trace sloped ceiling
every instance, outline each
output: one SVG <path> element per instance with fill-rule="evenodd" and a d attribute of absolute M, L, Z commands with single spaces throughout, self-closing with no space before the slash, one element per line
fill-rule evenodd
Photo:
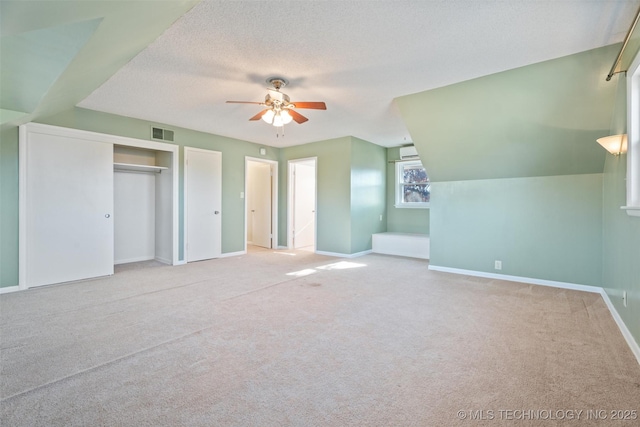
<path fill-rule="evenodd" d="M 447 181 L 599 173 L 603 170 L 606 151 L 594 140 L 609 133 L 617 85 L 618 75 L 609 82 L 604 81 L 621 46 L 614 45 L 495 74 L 452 85 L 399 98 L 397 102 L 413 138 L 416 147 L 432 181 Z"/>
<path fill-rule="evenodd" d="M 70 63 L 94 32 L 100 23 L 101 18 L 58 26 L 25 32 L 3 37 L 0 44 L 4 66 L 0 83 L 3 91 L 2 102 L 2 108 L 12 109 L 26 113 L 35 111 L 46 93 L 67 68 Z"/>
<path fill-rule="evenodd" d="M 72 108 L 99 86 L 155 39 L 170 25 L 193 6 L 197 1 L 172 1 L 164 2 L 136 1 L 10 1 L 2 0 L 0 4 L 1 47 L 0 52 L 1 75 L 0 80 L 0 119 L 3 124 L 19 124 L 43 116 Z"/>

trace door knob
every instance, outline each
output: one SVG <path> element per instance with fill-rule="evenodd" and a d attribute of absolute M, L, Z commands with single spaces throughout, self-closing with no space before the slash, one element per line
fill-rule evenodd
<path fill-rule="evenodd" d="M 220 213 L 220 212 L 216 210 L 215 212 L 214 210 L 214 214 L 216 215 Z"/>
<path fill-rule="evenodd" d="M 110 218 L 110 214 L 105 214 L 105 218 Z"/>

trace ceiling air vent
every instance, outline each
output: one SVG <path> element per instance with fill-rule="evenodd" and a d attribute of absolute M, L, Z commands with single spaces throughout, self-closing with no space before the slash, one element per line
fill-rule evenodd
<path fill-rule="evenodd" d="M 400 147 L 400 159 L 403 160 L 419 159 L 419 156 L 415 147 L 416 146 L 408 146 L 404 147 Z"/>
<path fill-rule="evenodd" d="M 174 140 L 174 131 L 166 129 L 164 129 L 156 127 L 152 127 L 151 130 L 152 130 L 151 137 L 153 140 L 168 141 L 173 142 Z"/>

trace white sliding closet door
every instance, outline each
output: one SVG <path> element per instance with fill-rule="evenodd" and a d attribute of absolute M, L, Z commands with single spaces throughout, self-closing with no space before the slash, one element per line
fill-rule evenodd
<path fill-rule="evenodd" d="M 113 202 L 113 144 L 29 131 L 26 140 L 21 142 L 21 155 L 26 155 L 21 165 L 25 192 L 21 205 L 24 209 L 25 224 L 21 252 L 26 259 L 21 261 L 21 287 L 31 287 L 113 274 L 114 251 Z"/>

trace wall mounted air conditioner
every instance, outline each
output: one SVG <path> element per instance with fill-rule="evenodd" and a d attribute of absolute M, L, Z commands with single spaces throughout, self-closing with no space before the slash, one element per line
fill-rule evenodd
<path fill-rule="evenodd" d="M 419 159 L 419 156 L 415 147 L 416 146 L 407 146 L 405 147 L 400 147 L 400 159 L 402 160 L 406 160 Z"/>

